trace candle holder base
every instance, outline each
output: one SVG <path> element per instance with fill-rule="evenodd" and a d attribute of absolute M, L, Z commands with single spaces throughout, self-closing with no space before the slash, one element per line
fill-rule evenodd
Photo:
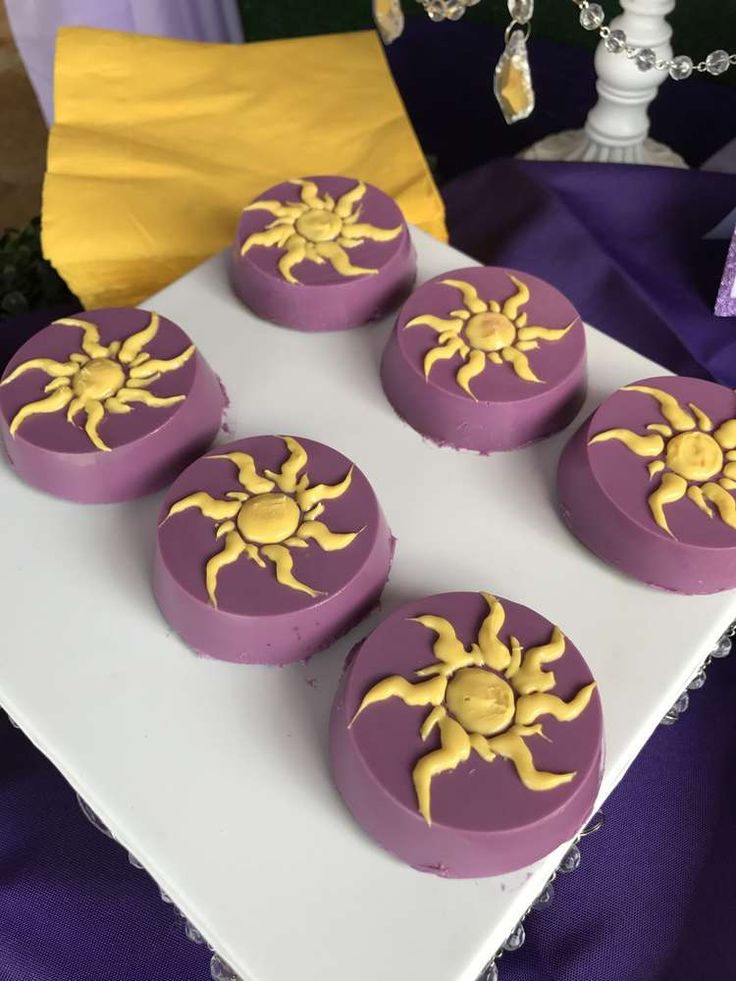
<path fill-rule="evenodd" d="M 520 159 L 550 161 L 573 161 L 640 164 L 669 167 L 684 168 L 689 167 L 681 156 L 665 145 L 649 138 L 640 143 L 618 146 L 601 144 L 592 139 L 585 130 L 568 130 L 543 138 L 518 154 Z"/>

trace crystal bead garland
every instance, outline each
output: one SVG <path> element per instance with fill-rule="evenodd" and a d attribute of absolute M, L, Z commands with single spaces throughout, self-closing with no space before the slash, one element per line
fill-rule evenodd
<path fill-rule="evenodd" d="M 476 5 L 481 0 L 417 0 L 424 8 L 431 20 L 438 22 L 446 19 L 451 20 L 457 20 L 461 18 L 468 7 Z"/>

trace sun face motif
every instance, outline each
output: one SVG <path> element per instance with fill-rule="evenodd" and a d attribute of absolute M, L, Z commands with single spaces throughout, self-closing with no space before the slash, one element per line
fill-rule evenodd
<path fill-rule="evenodd" d="M 661 474 L 660 481 L 648 498 L 649 507 L 656 524 L 673 538 L 665 513 L 665 506 L 687 497 L 711 519 L 715 516 L 714 507 L 721 521 L 736 531 L 736 501 L 732 494 L 736 487 L 736 419 L 725 420 L 715 431 L 712 421 L 705 412 L 690 402 L 687 410 L 669 393 L 652 387 L 633 385 L 624 387 L 623 391 L 639 392 L 652 397 L 658 404 L 665 423 L 654 422 L 646 426 L 648 434 L 640 434 L 620 427 L 599 433 L 590 440 L 591 445 L 616 439 L 639 457 L 653 458 L 647 467 L 650 480 Z"/>
<path fill-rule="evenodd" d="M 586 709 L 596 685 L 594 681 L 580 689 L 568 703 L 551 693 L 557 682 L 552 671 L 543 671 L 542 666 L 564 656 L 566 642 L 563 633 L 555 627 L 547 644 L 524 651 L 516 637 L 510 636 L 507 645 L 498 638 L 506 618 L 502 604 L 493 595 L 482 593 L 490 609 L 473 644 L 466 650 L 449 621 L 435 615 L 419 616 L 414 621 L 437 634 L 433 649 L 436 662 L 414 673 L 422 680 L 413 683 L 398 674 L 381 679 L 366 693 L 350 725 L 370 706 L 392 697 L 398 697 L 408 706 L 432 706 L 419 730 L 423 742 L 438 726 L 441 747 L 421 757 L 412 770 L 419 811 L 431 826 L 431 786 L 434 776 L 453 770 L 475 751 L 484 762 L 491 763 L 499 756 L 512 762 L 523 785 L 533 791 L 546 791 L 571 781 L 577 773 L 551 773 L 537 770 L 526 739 L 543 733 L 542 724 L 534 724 L 541 715 L 549 715 L 560 721 L 572 721 Z"/>
<path fill-rule="evenodd" d="M 160 398 L 145 390 L 163 375 L 181 368 L 195 354 L 193 345 L 174 358 L 166 360 L 155 359 L 143 349 L 157 336 L 160 318 L 152 312 L 148 325 L 123 341 L 116 340 L 107 345 L 101 345 L 99 330 L 95 324 L 74 318 L 64 318 L 56 321 L 50 326 L 65 326 L 82 329 L 81 351 L 71 353 L 66 363 L 47 358 L 34 358 L 19 365 L 0 384 L 7 385 L 28 371 L 38 369 L 53 379 L 43 387 L 46 398 L 23 405 L 11 421 L 10 432 L 13 437 L 25 420 L 35 415 L 56 412 L 66 408 L 66 420 L 76 426 L 76 418 L 81 411 L 86 414 L 85 431 L 91 443 L 99 450 L 110 451 L 97 430 L 107 413 L 126 414 L 131 412 L 135 403 L 153 407 L 167 407 L 185 400 L 185 395 Z"/>
<path fill-rule="evenodd" d="M 345 250 L 362 245 L 367 240 L 387 242 L 398 237 L 403 229 L 401 225 L 391 229 L 382 229 L 358 220 L 360 216 L 359 204 L 368 189 L 363 182 L 359 182 L 336 201 L 327 193 L 320 197 L 317 185 L 312 181 L 296 179 L 289 182 L 301 187 L 301 200 L 297 202 L 283 202 L 272 200 L 257 201 L 245 208 L 245 212 L 263 210 L 270 212 L 275 218 L 264 229 L 247 237 L 241 248 L 241 256 L 255 246 L 274 247 L 285 249 L 278 263 L 279 272 L 288 283 L 299 284 L 292 271 L 293 267 L 305 260 L 321 265 L 328 261 L 338 274 L 345 277 L 378 274 L 378 269 L 353 266 Z"/>
<path fill-rule="evenodd" d="M 217 607 L 217 584 L 219 571 L 244 555 L 262 568 L 266 568 L 266 559 L 274 565 L 277 582 L 315 598 L 321 593 L 296 579 L 292 573 L 293 564 L 292 549 L 307 548 L 312 539 L 326 552 L 346 549 L 360 532 L 335 533 L 317 519 L 324 511 L 324 501 L 342 497 L 352 484 L 352 467 L 340 482 L 334 485 L 311 484 L 307 473 L 300 474 L 308 462 L 308 454 L 299 442 L 291 437 L 282 437 L 290 454 L 278 473 L 268 470 L 259 475 L 253 456 L 247 453 L 237 452 L 211 456 L 206 459 L 231 461 L 237 469 L 240 489 L 227 492 L 224 500 L 219 500 L 204 491 L 191 494 L 171 505 L 165 520 L 190 508 L 195 508 L 215 523 L 215 537 L 224 539 L 224 547 L 207 561 L 205 573 L 206 588 L 212 605 Z"/>
<path fill-rule="evenodd" d="M 459 356 L 463 362 L 456 375 L 457 385 L 470 396 L 476 398 L 470 387 L 470 382 L 485 370 L 488 363 L 495 365 L 509 364 L 519 378 L 532 384 L 541 382 L 530 366 L 527 353 L 539 348 L 539 341 L 556 342 L 565 336 L 574 324 L 574 319 L 566 328 L 556 329 L 539 326 L 527 326 L 527 314 L 520 309 L 529 301 L 530 293 L 527 285 L 514 276 L 508 275 L 517 291 L 502 304 L 495 300 L 483 301 L 475 288 L 467 282 L 451 279 L 443 280 L 442 284 L 455 288 L 462 293 L 464 307 L 450 312 L 450 320 L 428 314 L 416 316 L 406 324 L 405 329 L 420 325 L 431 327 L 438 335 L 437 344 L 426 353 L 424 360 L 424 372 L 427 379 L 435 362 Z"/>

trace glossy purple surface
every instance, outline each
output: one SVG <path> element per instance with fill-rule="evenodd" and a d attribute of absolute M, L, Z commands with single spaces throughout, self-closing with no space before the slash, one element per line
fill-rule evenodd
<path fill-rule="evenodd" d="M 606 400 L 585 422 L 563 451 L 558 472 L 558 493 L 563 518 L 576 536 L 605 561 L 632 576 L 654 586 L 685 594 L 708 593 L 736 588 L 736 532 L 717 516 L 710 518 L 688 498 L 664 506 L 672 536 L 656 525 L 647 501 L 659 478 L 650 479 L 646 468 L 651 458 L 639 457 L 617 440 L 589 445 L 590 438 L 605 430 L 622 427 L 644 435 L 648 424 L 666 424 L 656 401 L 647 394 L 620 390 Z M 700 379 L 663 376 L 632 383 L 658 388 L 675 396 L 685 408 L 690 401 L 710 415 L 715 428 L 728 419 L 736 418 L 736 396 L 731 389 Z"/>
<path fill-rule="evenodd" d="M 525 740 L 538 768 L 555 772 L 578 771 L 572 783 L 549 791 L 530 791 L 522 784 L 511 762 L 498 758 L 487 764 L 475 753 L 453 771 L 438 775 L 431 784 L 433 826 L 429 827 L 418 811 L 411 772 L 418 758 L 439 747 L 437 730 L 423 743 L 418 730 L 430 708 L 408 706 L 395 697 L 368 707 L 349 729 L 348 724 L 372 684 L 394 673 L 416 682 L 414 671 L 433 663 L 434 633 L 409 618 L 430 613 L 450 619 L 464 645 L 473 642 L 489 607 L 478 593 L 447 593 L 406 604 L 385 621 L 350 655 L 334 705 L 331 723 L 331 749 L 336 782 L 355 818 L 379 843 L 413 867 L 450 877 L 475 877 L 507 872 L 532 862 L 575 834 L 589 815 L 599 786 L 602 762 L 602 711 L 597 691 L 579 718 L 563 724 L 546 715 L 540 718 L 549 741 L 538 735 Z M 502 599 L 507 616 L 501 639 L 516 635 L 525 648 L 546 642 L 553 627 L 544 617 L 520 605 Z M 568 639 L 566 653 L 549 667 L 557 680 L 554 692 L 567 701 L 593 677 L 575 646 Z"/>
<path fill-rule="evenodd" d="M 214 459 L 209 454 L 190 466 L 170 489 L 160 511 L 154 571 L 154 592 L 166 619 L 196 652 L 228 660 L 258 663 L 283 663 L 308 657 L 340 636 L 375 606 L 388 576 L 393 550 L 393 540 L 371 484 L 356 466 L 350 487 L 341 497 L 325 501 L 325 511 L 319 518 L 335 533 L 360 531 L 352 543 L 340 551 L 324 552 L 314 540 L 303 549 L 292 549 L 294 577 L 326 595 L 312 597 L 278 582 L 271 562 L 263 569 L 244 555 L 218 572 L 217 609 L 210 604 L 205 583 L 206 562 L 223 547 L 215 536 L 215 523 L 192 508 L 164 520 L 172 503 L 196 491 L 204 491 L 221 500 L 228 491 L 240 490 L 237 467 L 230 461 Z M 335 450 L 317 442 L 297 437 L 308 454 L 307 472 L 311 484 L 338 484 L 351 468 L 351 461 Z M 251 453 L 261 474 L 267 469 L 278 471 L 289 454 L 282 439 L 273 435 L 241 439 L 217 448 L 216 455 L 236 451 Z"/>
<path fill-rule="evenodd" d="M 339 274 L 328 261 L 322 265 L 304 260 L 291 270 L 299 283 L 293 284 L 286 281 L 276 267 L 285 249 L 277 247 L 254 246 L 242 257 L 240 253 L 241 244 L 253 233 L 264 230 L 275 218 L 268 211 L 248 211 L 241 214 L 231 256 L 231 280 L 236 293 L 258 316 L 278 324 L 308 331 L 335 330 L 349 328 L 378 318 L 399 306 L 411 289 L 416 275 L 416 259 L 407 226 L 398 205 L 387 195 L 368 183 L 366 194 L 358 205 L 361 221 L 386 229 L 403 226 L 402 233 L 390 242 L 366 241 L 362 244 L 346 251 L 353 265 L 380 270 L 377 274 L 346 277 Z M 321 197 L 327 192 L 337 199 L 357 184 L 354 178 L 321 176 L 306 178 L 317 183 Z M 254 200 L 300 201 L 301 187 L 287 181 L 266 190 Z"/>
<path fill-rule="evenodd" d="M 394 409 L 419 432 L 438 443 L 485 452 L 518 448 L 562 429 L 576 416 L 586 393 L 586 350 L 584 328 L 573 305 L 553 286 L 527 273 L 493 267 L 472 267 L 445 272 L 417 289 L 401 309 L 384 353 L 381 369 L 383 388 Z M 512 273 L 530 288 L 530 300 L 521 310 L 527 312 L 529 325 L 558 329 L 574 324 L 566 336 L 555 342 L 539 340 L 539 348 L 527 353 L 530 366 L 542 382 L 534 383 L 519 378 L 509 364 L 497 365 L 490 363 L 469 383 L 475 399 L 467 395 L 457 384 L 456 375 L 463 362 L 459 355 L 435 362 L 427 379 L 422 365 L 427 352 L 437 345 L 438 334 L 427 325 L 405 326 L 412 319 L 426 312 L 447 320 L 453 310 L 463 309 L 462 293 L 456 288 L 442 284 L 445 279 L 463 280 L 476 287 L 481 299 L 503 302 L 517 291 L 508 274 Z"/>
<path fill-rule="evenodd" d="M 27 418 L 12 437 L 8 425 L 22 405 L 45 398 L 43 388 L 51 379 L 43 370 L 31 369 L 0 389 L 0 431 L 8 459 L 21 478 L 48 493 L 86 503 L 128 500 L 160 489 L 210 445 L 219 428 L 226 399 L 219 381 L 198 351 L 180 368 L 160 376 L 147 390 L 159 397 L 186 395 L 185 400 L 168 407 L 150 407 L 136 403 L 128 415 L 105 414 L 98 432 L 111 451 L 101 451 L 92 444 L 84 430 L 85 414 L 80 411 L 74 426 L 66 420 L 66 409 Z M 17 365 L 35 357 L 66 361 L 72 352 L 82 352 L 82 329 L 53 323 L 30 338 L 10 361 L 2 377 L 7 377 Z M 101 344 L 124 339 L 149 324 L 149 311 L 125 308 L 110 308 L 77 313 L 74 318 L 91 322 L 99 327 Z M 169 359 L 180 354 L 192 344 L 190 339 L 175 323 L 161 316 L 158 333 L 144 349 L 154 358 Z"/>

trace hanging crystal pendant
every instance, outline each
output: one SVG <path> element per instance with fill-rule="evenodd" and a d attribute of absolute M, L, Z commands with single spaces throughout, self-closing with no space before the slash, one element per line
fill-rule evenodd
<path fill-rule="evenodd" d="M 402 34 L 404 27 L 404 17 L 400 0 L 372 0 L 374 22 L 385 45 L 391 44 Z"/>
<path fill-rule="evenodd" d="M 522 30 L 512 30 L 508 35 L 507 43 L 496 66 L 494 74 L 494 93 L 507 124 L 512 124 L 528 117 L 534 109 L 535 97 L 529 65 L 525 35 Z"/>

